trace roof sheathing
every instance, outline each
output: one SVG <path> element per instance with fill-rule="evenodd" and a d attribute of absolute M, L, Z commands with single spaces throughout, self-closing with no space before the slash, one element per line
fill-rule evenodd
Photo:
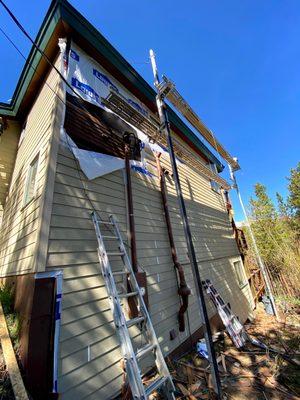
<path fill-rule="evenodd" d="M 36 42 L 41 49 L 45 50 L 49 41 L 55 30 L 60 20 L 67 24 L 71 31 L 75 32 L 87 42 L 106 59 L 108 63 L 111 67 L 110 72 L 118 78 L 123 77 L 123 83 L 150 108 L 154 111 L 156 93 L 154 89 L 139 75 L 116 49 L 69 3 L 65 0 L 53 0 L 45 17 L 36 39 Z M 42 57 L 35 47 L 32 47 L 22 72 L 12 99 L 11 104 L 0 103 L 0 115 L 5 115 L 9 117 L 16 117 L 19 111 L 20 106 L 29 87 L 33 77 Z M 224 166 L 185 123 L 181 119 L 169 106 L 168 108 L 169 120 L 174 131 L 180 132 L 190 146 L 201 153 L 209 160 L 215 163 L 219 172 L 223 170 Z"/>

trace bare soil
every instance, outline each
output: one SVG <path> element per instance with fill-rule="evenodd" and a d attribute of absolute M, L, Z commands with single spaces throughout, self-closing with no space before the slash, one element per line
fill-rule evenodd
<path fill-rule="evenodd" d="M 278 354 L 258 348 L 249 343 L 241 350 L 236 349 L 229 336 L 226 335 L 215 343 L 215 347 L 219 360 L 219 368 L 221 379 L 224 399 L 245 400 L 293 400 L 300 399 L 300 342 L 299 315 L 294 316 L 295 325 L 277 322 L 275 317 L 266 314 L 261 303 L 255 311 L 255 319 L 245 326 L 248 334 L 258 339 L 268 346 L 272 347 L 294 361 L 288 361 Z M 169 364 L 178 393 L 177 399 L 214 399 L 208 361 L 198 356 L 196 352 L 192 352 L 181 359 Z"/>

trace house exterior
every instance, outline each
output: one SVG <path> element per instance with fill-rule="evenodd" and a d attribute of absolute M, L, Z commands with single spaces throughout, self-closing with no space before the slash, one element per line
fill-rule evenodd
<path fill-rule="evenodd" d="M 2 217 L 0 243 L 0 277 L 15 285 L 16 307 L 22 317 L 21 354 L 27 386 L 35 398 L 51 398 L 57 392 L 61 399 L 110 399 L 119 394 L 122 386 L 123 374 L 120 364 L 121 356 L 97 254 L 97 242 L 90 214 L 95 210 L 106 221 L 111 213 L 117 220 L 124 239 L 129 245 L 128 191 L 124 167 L 91 179 L 87 177 L 89 165 L 95 167 L 94 161 L 85 168 L 82 154 L 98 153 L 120 159 L 124 158 L 123 138 L 115 123 L 119 116 L 136 134 L 139 130 L 141 137 L 148 137 L 143 127 L 124 116 L 129 110 L 141 117 L 156 116 L 155 92 L 95 28 L 65 0 L 54 0 L 51 5 L 35 41 L 51 60 L 51 66 L 34 47 L 25 65 L 11 103 L 0 105 L 2 132 L 0 146 L 1 176 L 0 199 Z M 169 211 L 178 258 L 184 269 L 187 282 L 192 292 L 185 317 L 186 327 L 181 333 L 178 328 L 178 311 L 180 304 L 176 274 L 172 259 L 160 189 L 155 155 L 149 142 L 142 155 L 145 168 L 131 168 L 131 178 L 138 267 L 145 273 L 148 305 L 154 327 L 165 355 L 179 354 L 202 334 L 199 312 L 195 297 L 195 289 L 169 157 L 163 142 L 157 141 L 162 153 L 161 164 L 168 173 L 166 183 Z M 251 314 L 253 299 L 246 277 L 222 189 L 219 184 L 190 164 L 185 154 L 207 166 L 213 165 L 216 177 L 222 170 L 222 164 L 173 111 L 169 109 L 172 132 L 182 149 L 182 158 L 178 152 L 178 167 L 202 280 L 209 278 L 243 323 Z M 215 310 L 207 297 L 207 304 L 213 327 L 219 324 Z M 139 340 L 139 328 L 133 328 L 133 335 Z M 145 371 L 151 368 L 151 362 L 145 361 Z M 124 102 L 113 103 L 117 97 Z M 119 105 L 128 102 L 125 109 Z M 62 306 L 58 316 L 57 305 Z"/>

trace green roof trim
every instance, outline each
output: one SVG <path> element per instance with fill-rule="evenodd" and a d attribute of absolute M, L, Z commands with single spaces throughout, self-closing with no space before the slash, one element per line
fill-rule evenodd
<path fill-rule="evenodd" d="M 119 72 L 145 96 L 151 102 L 155 103 L 156 92 L 110 43 L 104 37 L 101 33 L 97 30 L 69 3 L 65 0 L 53 0 L 37 35 L 36 42 L 41 49 L 44 51 L 59 21 L 63 20 L 76 31 L 108 60 L 112 64 L 117 68 Z M 11 103 L 0 103 L 0 114 L 10 117 L 16 117 L 23 98 L 35 73 L 35 69 L 38 65 L 42 57 L 35 47 L 32 47 L 16 87 Z M 180 130 L 184 136 L 192 142 L 200 152 L 204 154 L 209 160 L 216 164 L 219 173 L 225 168 L 222 164 L 212 152 L 208 148 L 171 108 L 168 107 L 169 118 L 170 122 Z"/>
<path fill-rule="evenodd" d="M 13 95 L 12 100 L 9 104 L 0 102 L 0 114 L 8 116 L 15 117 L 17 114 L 22 100 L 35 73 L 35 70 L 41 60 L 42 56 L 38 50 L 33 45 L 28 56 L 22 71 Z M 57 24 L 61 17 L 58 5 L 61 1 L 53 1 L 45 17 L 38 33 L 35 41 L 40 48 L 44 51 L 49 40 Z"/>

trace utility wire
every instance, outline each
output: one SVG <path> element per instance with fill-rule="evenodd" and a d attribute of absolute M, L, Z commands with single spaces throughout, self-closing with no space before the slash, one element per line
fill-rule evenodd
<path fill-rule="evenodd" d="M 67 133 L 66 135 L 66 141 L 69 149 L 74 159 L 76 168 L 83 190 L 84 194 L 90 205 L 92 209 L 98 216 L 101 221 L 105 222 L 99 213 L 99 211 L 95 209 L 93 203 L 88 194 L 87 189 L 83 180 L 81 176 L 81 169 L 78 161 L 74 153 L 73 148 L 70 142 Z M 6 34 L 4 30 L 0 27 L 1 32 L 25 61 L 26 57 L 22 52 L 9 36 Z M 45 79 L 41 80 L 64 105 L 66 108 L 67 104 L 58 94 L 48 83 Z M 59 72 L 59 76 L 64 80 L 62 81 L 67 82 L 64 77 L 56 67 L 50 62 L 51 66 L 54 68 L 56 72 Z M 29 66 L 38 74 L 36 75 L 42 76 L 33 65 Z M 79 107 L 85 111 L 90 112 L 79 103 Z M 125 242 L 124 243 L 129 249 L 130 245 Z M 109 225 L 108 229 L 113 233 Z M 0 0 L 1 4 L 3 2 Z M 91 120 L 93 123 L 95 121 Z"/>
<path fill-rule="evenodd" d="M 32 44 L 37 51 L 44 57 L 47 62 L 56 72 L 69 89 L 78 97 L 82 100 L 85 101 L 74 89 L 65 78 L 63 75 L 52 62 L 43 50 L 38 46 L 25 29 L 13 13 L 6 5 L 2 0 L 0 2 L 15 23 Z M 89 197 L 85 186 L 83 182 L 80 174 L 81 170 L 77 159 L 69 142 L 67 137 L 67 142 L 71 152 L 74 158 L 79 177 L 82 184 L 85 195 L 90 204 L 92 208 L 97 214 L 102 221 L 103 221 L 101 217 L 98 212 L 93 205 L 92 201 Z M 4 31 L 0 28 L 2 33 L 22 57 L 26 60 L 26 58 L 24 55 L 15 44 Z M 66 107 L 66 102 L 53 90 L 45 80 L 43 81 L 48 87 L 59 99 Z M 89 115 L 89 110 L 82 104 L 80 104 L 80 108 L 87 112 Z M 187 321 L 188 320 L 189 333 L 191 333 L 190 323 L 188 315 Z M 130 245 L 125 242 L 123 243 L 130 249 Z M 37 69 L 31 65 L 31 66 L 36 73 Z M 148 60 L 145 64 L 149 64 Z"/>

